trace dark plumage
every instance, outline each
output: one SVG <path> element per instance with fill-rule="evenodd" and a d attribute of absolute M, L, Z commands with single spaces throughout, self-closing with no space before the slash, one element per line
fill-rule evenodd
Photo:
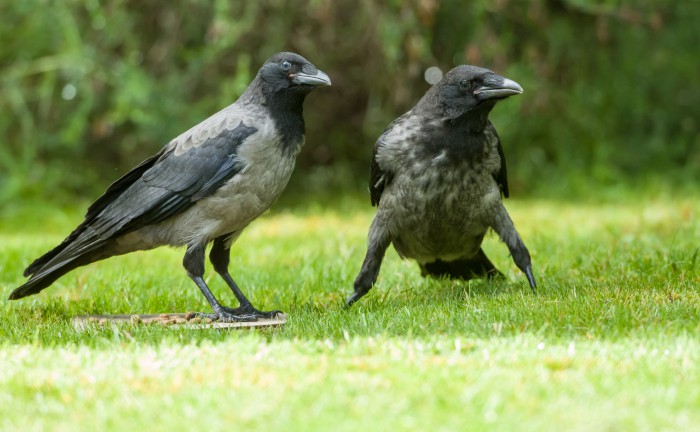
<path fill-rule="evenodd" d="M 84 221 L 58 246 L 33 262 L 23 273 L 30 279 L 11 293 L 10 299 L 18 299 L 41 291 L 70 270 L 108 257 L 166 245 L 187 247 L 183 263 L 188 275 L 198 286 L 209 302 L 217 318 L 226 321 L 247 320 L 270 316 L 277 312 L 261 312 L 254 308 L 241 292 L 228 272 L 230 247 L 246 226 L 269 208 L 284 190 L 295 164 L 295 158 L 304 142 L 303 102 L 307 94 L 317 86 L 331 85 L 328 76 L 302 57 L 293 53 L 279 53 L 267 60 L 245 92 L 236 102 L 175 138 L 158 153 L 145 161 L 111 185 L 103 195 L 89 207 Z M 206 245 L 213 242 L 210 258 L 215 270 L 222 276 L 239 301 L 240 306 L 234 309 L 221 306 L 203 280 Z"/>
<path fill-rule="evenodd" d="M 392 243 L 401 257 L 417 260 L 424 276 L 430 275 L 466 279 L 500 274 L 481 249 L 481 243 L 489 227 L 495 230 L 508 247 L 517 266 L 526 274 L 534 292 L 536 284 L 532 274 L 530 256 L 502 203 L 501 196 L 509 197 L 505 157 L 496 131 L 487 116 L 497 101 L 522 92 L 520 85 L 485 69 L 472 66 L 459 66 L 449 72 L 424 95 L 414 108 L 391 123 L 375 144 L 370 177 L 370 201 L 378 208 L 368 234 L 368 249 L 361 270 L 354 283 L 354 292 L 346 303 L 352 304 L 367 293 L 376 281 L 386 248 Z"/>

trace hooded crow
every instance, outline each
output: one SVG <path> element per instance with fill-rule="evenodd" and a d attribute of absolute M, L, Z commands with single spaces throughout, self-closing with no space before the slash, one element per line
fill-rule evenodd
<path fill-rule="evenodd" d="M 508 247 L 516 264 L 525 274 L 534 292 L 536 285 L 532 272 L 529 252 L 517 232 L 501 200 L 501 195 L 509 197 L 505 159 L 498 135 L 487 116 L 497 101 L 523 92 L 520 85 L 487 69 L 463 65 L 451 70 L 425 94 L 415 107 L 391 123 L 375 144 L 370 176 L 370 194 L 372 204 L 378 207 L 369 231 L 367 252 L 361 269 L 354 283 L 354 292 L 347 300 L 348 306 L 366 294 L 376 281 L 385 252 L 392 243 L 400 256 L 417 261 L 424 276 L 444 276 L 452 278 L 469 279 L 500 274 L 481 249 L 482 240 L 490 226 Z"/>
<path fill-rule="evenodd" d="M 329 77 L 300 55 L 283 51 L 266 60 L 250 85 L 237 101 L 175 138 L 160 151 L 140 164 L 115 182 L 88 209 L 84 221 L 59 245 L 34 261 L 24 272 L 29 279 L 10 294 L 10 299 L 17 299 L 40 292 L 66 273 L 78 267 L 113 256 L 164 246 L 187 246 L 183 264 L 188 275 L 203 293 L 214 312 L 212 317 L 226 322 L 248 320 L 274 316 L 278 311 L 262 312 L 253 307 L 228 272 L 231 245 L 248 225 L 268 209 L 284 190 L 295 165 L 295 159 L 304 142 L 304 122 L 302 111 L 304 99 L 315 87 L 331 85 Z M 205 247 L 213 241 L 209 257 L 214 269 L 226 282 L 239 302 L 239 308 L 230 308 L 220 305 L 204 281 Z"/>

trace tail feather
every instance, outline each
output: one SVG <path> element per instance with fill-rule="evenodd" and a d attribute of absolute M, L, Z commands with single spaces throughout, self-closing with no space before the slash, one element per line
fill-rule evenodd
<path fill-rule="evenodd" d="M 427 276 L 448 277 L 452 279 L 459 279 L 468 280 L 476 278 L 485 277 L 491 278 L 502 275 L 490 261 L 481 248 L 474 257 L 466 258 L 460 258 L 456 260 L 447 262 L 439 259 L 433 262 L 420 265 L 422 275 Z"/>
<path fill-rule="evenodd" d="M 25 271 L 25 275 L 31 275 L 30 279 L 24 284 L 17 288 L 10 294 L 9 299 L 14 300 L 38 293 L 49 286 L 60 277 L 74 269 L 107 257 L 112 255 L 105 253 L 107 242 L 94 238 L 87 239 L 78 237 L 69 242 L 70 236 L 62 243 L 33 262 Z"/>
<path fill-rule="evenodd" d="M 51 266 L 49 269 L 37 271 L 26 283 L 17 288 L 10 294 L 9 299 L 14 300 L 38 293 L 49 286 L 60 277 L 72 270 L 76 268 L 87 264 L 93 261 L 90 257 L 86 255 L 75 256 L 58 264 Z"/>
<path fill-rule="evenodd" d="M 24 276 L 28 277 L 40 271 L 48 263 L 53 260 L 66 249 L 77 241 L 85 232 L 88 228 L 98 217 L 101 213 L 150 168 L 152 167 L 168 148 L 167 146 L 156 154 L 145 160 L 139 165 L 110 185 L 103 195 L 94 202 L 89 208 L 82 223 L 60 244 L 37 259 L 24 270 Z"/>
<path fill-rule="evenodd" d="M 166 146 L 160 152 L 145 160 L 139 165 L 110 185 L 103 195 L 99 198 L 89 207 L 82 223 L 60 244 L 31 263 L 24 271 L 24 277 L 31 277 L 26 283 L 18 288 L 10 295 L 10 299 L 16 299 L 39 292 L 48 286 L 60 276 L 77 267 L 111 256 L 108 245 L 110 241 L 125 225 L 121 219 L 115 223 L 114 217 L 124 217 L 125 213 L 121 210 L 107 215 L 104 220 L 98 220 L 109 206 L 113 203 L 127 190 L 167 152 L 170 147 Z M 99 227 L 108 222 L 108 227 L 97 232 L 94 227 Z"/>
<path fill-rule="evenodd" d="M 66 249 L 75 239 L 80 234 L 75 232 L 78 230 L 76 230 L 60 244 L 37 259 L 30 264 L 24 271 L 23 276 L 28 277 L 37 273 L 58 255 Z"/>

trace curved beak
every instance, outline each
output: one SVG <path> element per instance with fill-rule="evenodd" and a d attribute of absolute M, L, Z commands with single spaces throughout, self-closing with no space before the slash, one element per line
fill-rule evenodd
<path fill-rule="evenodd" d="M 316 70 L 318 71 L 314 74 L 309 74 L 302 72 L 297 72 L 292 80 L 294 84 L 300 85 L 321 86 L 330 86 L 331 82 L 330 78 L 327 74 L 320 70 Z"/>
<path fill-rule="evenodd" d="M 497 78 L 484 83 L 485 84 L 474 91 L 474 95 L 480 95 L 481 100 L 482 99 L 505 98 L 514 95 L 523 93 L 522 87 L 516 82 L 506 78 L 497 75 L 493 78 Z"/>

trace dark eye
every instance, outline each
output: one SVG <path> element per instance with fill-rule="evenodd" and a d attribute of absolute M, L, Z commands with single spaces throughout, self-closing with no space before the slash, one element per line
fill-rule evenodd
<path fill-rule="evenodd" d="M 290 70 L 291 68 L 291 63 L 288 61 L 284 61 L 281 65 L 282 70 L 286 72 Z"/>
<path fill-rule="evenodd" d="M 470 83 L 468 80 L 464 79 L 459 82 L 459 85 L 460 89 L 464 90 L 468 90 L 470 87 Z"/>

